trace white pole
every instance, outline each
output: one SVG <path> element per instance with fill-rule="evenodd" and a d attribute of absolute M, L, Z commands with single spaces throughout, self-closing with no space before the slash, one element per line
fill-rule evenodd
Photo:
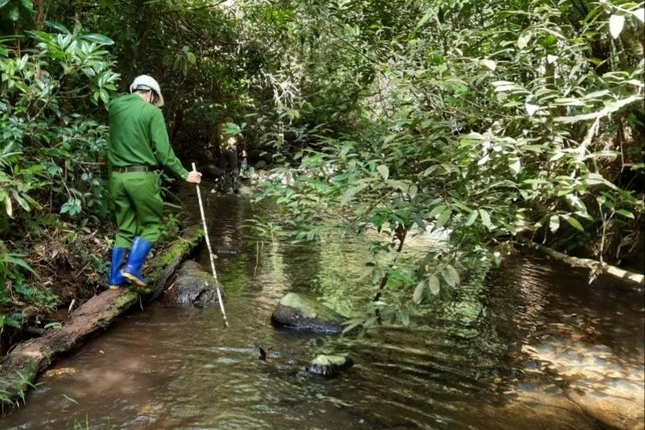
<path fill-rule="evenodd" d="M 201 194 L 199 184 L 196 184 L 196 187 L 200 210 L 204 231 L 205 238 L 209 254 L 211 267 L 213 276 L 215 281 L 215 285 L 219 302 L 225 325 L 227 327 L 229 326 L 226 314 L 224 307 L 221 293 L 215 267 L 214 258 L 209 238 Z M 195 163 L 192 163 L 192 167 L 193 171 L 196 171 Z"/>

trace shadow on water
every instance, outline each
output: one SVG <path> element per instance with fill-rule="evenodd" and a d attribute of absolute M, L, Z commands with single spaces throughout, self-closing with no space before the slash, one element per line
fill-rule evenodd
<path fill-rule="evenodd" d="M 607 367 L 627 364 L 643 367 L 643 297 L 607 283 L 589 287 L 584 275 L 533 257 L 517 257 L 489 275 L 485 286 L 463 294 L 464 304 L 447 304 L 416 327 L 381 326 L 358 338 L 318 337 L 273 329 L 269 318 L 280 298 L 289 291 L 312 291 L 347 313 L 359 301 L 361 260 L 366 254 L 354 245 L 338 242 L 309 245 L 265 243 L 261 246 L 239 225 L 253 214 L 253 207 L 240 197 L 208 194 L 204 204 L 213 248 L 237 250 L 237 257 L 216 260 L 219 277 L 227 292 L 226 309 L 231 327 L 224 329 L 219 307 L 203 309 L 170 307 L 157 303 L 126 316 L 46 373 L 28 397 L 28 404 L 0 420 L 2 430 L 92 428 L 144 429 L 291 430 L 409 430 L 417 429 L 476 430 L 602 429 L 567 399 L 558 383 L 523 352 L 524 345 L 555 349 L 577 336 L 576 340 L 610 353 L 602 356 Z M 322 379 L 305 373 L 304 367 L 317 353 L 349 351 L 357 365 L 335 379 Z M 267 361 L 259 360 L 259 348 L 272 348 Z M 205 249 L 198 259 L 208 271 L 208 256 Z"/>

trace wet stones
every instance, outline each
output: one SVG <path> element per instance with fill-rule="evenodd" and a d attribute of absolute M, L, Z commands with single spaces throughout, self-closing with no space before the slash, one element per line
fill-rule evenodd
<path fill-rule="evenodd" d="M 342 332 L 343 326 L 345 319 L 342 315 L 320 303 L 314 299 L 297 293 L 289 293 L 283 297 L 274 311 L 271 318 L 272 324 L 277 327 L 303 331 L 307 331 L 322 334 L 338 334 Z"/>
<path fill-rule="evenodd" d="M 182 264 L 171 287 L 166 290 L 163 300 L 171 303 L 188 306 L 208 307 L 218 304 L 218 298 L 217 291 L 215 287 L 216 283 L 214 277 L 209 273 L 204 270 L 200 264 L 192 260 L 188 260 Z"/>
<path fill-rule="evenodd" d="M 329 377 L 338 375 L 342 371 L 348 369 L 355 364 L 348 354 L 332 355 L 328 355 L 320 354 L 306 366 L 306 370 L 310 373 L 322 376 Z"/>
<path fill-rule="evenodd" d="M 345 318 L 334 310 L 320 303 L 316 299 L 295 293 L 289 293 L 283 297 L 274 311 L 271 318 L 272 324 L 277 327 L 320 334 L 341 334 Z M 355 364 L 348 354 L 320 354 L 305 366 L 306 371 L 315 375 L 330 377 L 335 376 Z"/>

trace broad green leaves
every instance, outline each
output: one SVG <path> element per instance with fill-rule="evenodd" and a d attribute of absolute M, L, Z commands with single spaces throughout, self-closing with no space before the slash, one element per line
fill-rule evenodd
<path fill-rule="evenodd" d="M 434 268 L 430 274 L 419 281 L 414 290 L 412 297 L 414 303 L 419 304 L 425 300 L 429 300 L 439 295 L 443 286 L 446 288 L 455 288 L 459 286 L 461 282 L 461 276 L 455 267 L 451 264 L 444 264 Z"/>
<path fill-rule="evenodd" d="M 0 173 L 0 197 L 7 216 L 17 225 L 29 219 L 26 215 L 38 217 L 32 212 L 46 208 L 51 212 L 75 217 L 87 210 L 86 215 L 105 216 L 108 210 L 103 203 L 105 190 L 99 173 L 100 165 L 97 161 L 105 155 L 107 128 L 91 119 L 97 113 L 92 103 L 107 105 L 120 75 L 113 72 L 110 54 L 102 48 L 113 43 L 108 37 L 93 33 L 84 33 L 79 25 L 72 31 L 57 23 L 47 23 L 59 33 L 36 31 L 29 33 L 35 46 L 27 56 L 0 58 L 0 71 L 2 75 L 0 106 L 0 136 L 5 144 L 0 155 L 0 164 L 10 176 Z"/>
<path fill-rule="evenodd" d="M 297 50 L 289 50 L 285 68 L 271 73 L 283 124 L 290 123 L 294 134 L 305 120 L 342 126 L 306 135 L 318 162 L 300 166 L 315 178 L 301 179 L 279 191 L 284 199 L 286 220 L 314 219 L 314 212 L 342 220 L 355 235 L 376 231 L 382 241 L 372 251 L 392 264 L 372 274 L 375 290 L 385 281 L 383 296 L 391 289 L 405 289 L 414 304 L 441 298 L 441 292 L 457 289 L 470 269 L 458 253 L 477 253 L 481 259 L 498 261 L 502 254 L 488 251 L 488 245 L 514 239 L 518 235 L 569 238 L 581 243 L 612 226 L 633 231 L 644 210 L 642 200 L 615 182 L 616 172 L 635 164 L 644 147 L 637 139 L 643 96 L 642 53 L 626 51 L 631 30 L 642 25 L 642 4 L 594 4 L 586 17 L 563 5 L 523 3 L 510 6 L 478 2 L 440 17 L 429 2 L 409 2 L 387 17 L 391 27 L 361 21 L 373 11 L 373 2 L 343 3 L 342 10 L 319 6 L 316 15 L 307 15 L 308 5 L 293 11 L 295 15 L 309 19 L 280 21 L 291 33 L 308 35 Z M 413 232 L 419 230 L 431 234 L 445 234 L 446 246 L 459 255 L 435 262 L 436 254 L 427 251 L 407 262 L 415 269 L 400 266 Z M 352 92 L 358 70 L 369 70 L 371 79 L 360 81 L 360 91 Z M 319 66 L 318 59 L 335 65 L 332 71 Z M 283 114 L 289 109 L 297 109 L 300 116 Z M 393 272 L 409 274 L 405 281 Z M 476 17 L 465 11 L 480 10 Z M 336 29 L 321 35 L 320 29 Z"/>

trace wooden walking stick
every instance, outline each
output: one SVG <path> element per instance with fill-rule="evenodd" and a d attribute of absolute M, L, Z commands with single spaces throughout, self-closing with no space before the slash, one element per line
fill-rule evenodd
<path fill-rule="evenodd" d="M 214 255 L 211 247 L 203 205 L 202 200 L 199 184 L 196 184 L 197 193 L 203 225 L 205 238 L 209 254 L 210 262 L 211 267 L 213 276 L 215 281 L 215 285 L 220 306 L 226 328 L 229 325 L 224 307 L 219 283 L 216 272 L 214 260 Z M 193 171 L 196 171 L 195 163 L 192 163 L 192 167 Z"/>

